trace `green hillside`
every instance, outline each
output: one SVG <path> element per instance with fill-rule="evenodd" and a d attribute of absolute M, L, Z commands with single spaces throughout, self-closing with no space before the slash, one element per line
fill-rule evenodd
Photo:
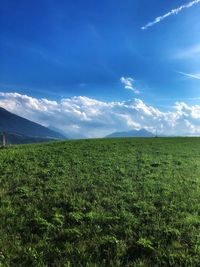
<path fill-rule="evenodd" d="M 99 267 L 116 266 L 200 266 L 200 138 L 153 138 L 147 139 L 137 138 L 105 139 L 59 142 L 16 146 L 0 150 L 0 266 L 59 266 L 75 266 Z"/>

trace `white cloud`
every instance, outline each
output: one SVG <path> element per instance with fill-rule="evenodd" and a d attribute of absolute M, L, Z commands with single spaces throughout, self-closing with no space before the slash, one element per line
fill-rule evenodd
<path fill-rule="evenodd" d="M 53 101 L 41 98 L 34 98 L 29 96 L 16 93 L 0 93 L 0 106 L 14 113 L 39 123 L 46 126 L 53 126 L 64 131 L 69 134 L 83 134 L 89 137 L 102 137 L 115 131 L 128 131 L 132 129 L 139 129 L 144 128 L 155 133 L 156 131 L 160 134 L 169 135 L 183 135 L 187 134 L 194 135 L 200 135 L 200 105 L 190 106 L 183 102 L 176 102 L 173 108 L 173 111 L 163 112 L 156 108 L 146 104 L 141 99 L 134 99 L 130 101 L 114 102 L 104 102 L 82 96 L 77 96 L 70 98 L 65 98 L 60 101 Z"/>
<path fill-rule="evenodd" d="M 195 79 L 200 80 L 200 75 L 198 74 L 191 74 L 182 72 L 178 72 L 178 73 L 183 75 L 184 76 Z"/>
<path fill-rule="evenodd" d="M 199 3 L 200 3 L 200 0 L 195 0 L 193 1 L 192 1 L 187 4 L 181 6 L 175 9 L 173 9 L 169 12 L 165 14 L 162 16 L 160 16 L 156 18 L 151 22 L 148 23 L 140 29 L 145 30 L 150 27 L 151 27 L 160 22 L 168 17 L 173 15 L 177 15 L 179 13 L 183 10 L 191 7 Z"/>
<path fill-rule="evenodd" d="M 139 91 L 133 87 L 134 79 L 130 77 L 126 77 L 125 79 L 125 77 L 121 77 L 120 80 L 123 85 L 124 85 L 125 89 L 132 90 L 134 93 L 139 94 Z"/>

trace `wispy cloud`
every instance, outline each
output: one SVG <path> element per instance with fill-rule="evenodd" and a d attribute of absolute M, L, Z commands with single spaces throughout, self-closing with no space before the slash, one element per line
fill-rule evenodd
<path fill-rule="evenodd" d="M 200 0 L 196 0 L 192 1 L 187 4 L 181 6 L 175 9 L 173 9 L 169 12 L 165 14 L 162 16 L 160 16 L 156 18 L 151 22 L 147 23 L 145 26 L 141 27 L 142 30 L 146 30 L 147 28 L 151 27 L 156 24 L 160 22 L 170 16 L 175 15 L 176 15 L 182 11 L 182 10 L 187 9 L 199 3 L 200 3 Z"/>
<path fill-rule="evenodd" d="M 134 79 L 130 77 L 121 77 L 120 80 L 123 85 L 124 85 L 125 89 L 126 89 L 134 91 L 134 93 L 139 94 L 139 90 L 135 89 L 133 85 L 134 81 Z"/>
<path fill-rule="evenodd" d="M 174 53 L 172 58 L 175 59 L 190 59 L 194 60 L 195 59 L 199 59 L 200 53 L 200 44 L 199 44 L 189 47 L 180 48 Z"/>
<path fill-rule="evenodd" d="M 178 72 L 178 73 L 191 78 L 200 80 L 200 75 L 195 74 L 191 74 L 182 72 Z"/>

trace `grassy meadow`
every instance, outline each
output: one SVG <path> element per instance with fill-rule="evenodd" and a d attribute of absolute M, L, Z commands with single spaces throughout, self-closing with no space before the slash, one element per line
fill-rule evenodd
<path fill-rule="evenodd" d="M 26 267 L 33 266 L 77 267 L 81 266 L 96 267 L 123 266 L 127 267 L 170 266 L 200 266 L 200 138 L 120 138 L 118 139 L 103 139 L 57 142 L 39 144 L 11 146 L 7 149 L 0 150 L 0 266 L 22 266 Z"/>

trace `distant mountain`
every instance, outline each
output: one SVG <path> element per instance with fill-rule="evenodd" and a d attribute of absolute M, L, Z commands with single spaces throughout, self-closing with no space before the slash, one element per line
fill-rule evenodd
<path fill-rule="evenodd" d="M 152 133 L 144 129 L 140 129 L 142 130 L 133 130 L 125 132 L 115 132 L 105 137 L 108 138 L 123 137 L 152 137 L 156 136 Z"/>
<path fill-rule="evenodd" d="M 74 134 L 70 134 L 69 137 L 71 139 L 86 139 L 89 138 L 81 134 L 77 133 L 72 133 Z"/>
<path fill-rule="evenodd" d="M 53 131 L 59 133 L 63 136 L 66 138 L 64 139 L 70 139 L 70 136 L 67 134 L 62 130 L 55 127 L 51 125 L 48 127 L 48 128 Z"/>
<path fill-rule="evenodd" d="M 59 133 L 60 133 L 68 139 L 86 139 L 87 137 L 81 134 L 77 133 L 66 134 L 64 131 L 53 126 L 49 126 L 50 129 Z"/>
<path fill-rule="evenodd" d="M 11 139 L 15 137 L 17 139 L 29 139 L 33 140 L 34 138 L 35 142 L 38 139 L 42 140 L 61 139 L 65 139 L 67 138 L 63 135 L 39 124 L 26 119 L 16 115 L 0 107 L 0 132 L 7 132 Z"/>

